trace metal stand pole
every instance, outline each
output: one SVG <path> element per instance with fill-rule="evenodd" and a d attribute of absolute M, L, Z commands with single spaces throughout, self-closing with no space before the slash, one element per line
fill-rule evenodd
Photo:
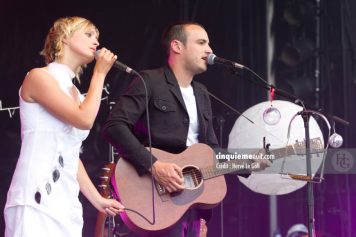
<path fill-rule="evenodd" d="M 216 118 L 219 129 L 219 143 L 220 147 L 223 147 L 223 139 L 222 141 L 223 135 L 223 127 L 225 122 L 225 118 L 223 116 L 219 116 Z M 220 222 L 221 232 L 220 236 L 223 237 L 224 237 L 224 202 L 222 199 L 220 206 Z"/>
<path fill-rule="evenodd" d="M 322 0 L 316 0 L 316 7 L 315 26 L 315 48 L 316 52 L 315 59 L 315 76 L 314 74 L 315 80 L 315 106 L 317 109 L 320 108 L 320 89 L 321 85 L 320 72 L 320 57 L 321 39 L 320 35 L 321 29 L 321 25 L 320 6 L 320 1 Z"/>
<path fill-rule="evenodd" d="M 308 229 L 309 237 L 315 237 L 315 231 L 314 220 L 315 222 L 314 215 L 314 204 L 313 187 L 313 183 L 308 181 L 307 186 L 307 200 L 308 220 Z M 307 175 L 308 177 L 312 177 L 311 163 L 310 144 L 309 124 L 310 114 L 306 111 L 302 110 L 301 113 L 302 119 L 303 117 L 305 132 L 305 136 L 306 142 L 305 140 L 306 150 L 306 161 Z"/>

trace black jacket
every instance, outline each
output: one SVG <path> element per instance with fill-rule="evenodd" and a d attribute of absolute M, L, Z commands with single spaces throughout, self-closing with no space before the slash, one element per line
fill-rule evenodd
<path fill-rule="evenodd" d="M 159 69 L 145 71 L 141 72 L 147 87 L 148 106 L 152 140 L 152 147 L 158 148 L 173 153 L 179 153 L 185 149 L 189 125 L 189 117 L 177 80 L 170 68 L 167 66 Z M 141 174 L 145 173 L 151 167 L 150 154 L 145 148 L 148 144 L 147 122 L 146 109 L 146 93 L 142 81 L 137 77 L 131 84 L 127 92 L 119 98 L 103 128 L 103 136 L 109 142 L 118 150 L 121 156 L 129 161 L 136 169 Z M 199 142 L 207 144 L 215 148 L 218 145 L 212 123 L 212 113 L 210 100 L 205 88 L 202 84 L 193 81 L 192 84 L 196 100 L 199 122 Z M 157 160 L 153 157 L 153 163 Z"/>

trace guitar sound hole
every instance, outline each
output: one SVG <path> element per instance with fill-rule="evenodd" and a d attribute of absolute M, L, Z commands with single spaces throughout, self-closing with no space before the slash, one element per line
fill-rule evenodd
<path fill-rule="evenodd" d="M 183 168 L 183 172 L 184 182 L 185 189 L 195 189 L 199 187 L 202 183 L 202 175 L 199 169 L 199 168 L 192 166 L 188 166 Z"/>

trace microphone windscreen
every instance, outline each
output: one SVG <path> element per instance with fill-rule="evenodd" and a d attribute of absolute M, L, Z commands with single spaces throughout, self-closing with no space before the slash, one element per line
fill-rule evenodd
<path fill-rule="evenodd" d="M 209 54 L 207 58 L 207 62 L 209 65 L 213 65 L 215 62 L 214 61 L 216 57 L 216 55 L 214 54 Z"/>
<path fill-rule="evenodd" d="M 100 50 L 97 50 L 95 53 L 95 58 L 96 60 L 100 52 Z"/>

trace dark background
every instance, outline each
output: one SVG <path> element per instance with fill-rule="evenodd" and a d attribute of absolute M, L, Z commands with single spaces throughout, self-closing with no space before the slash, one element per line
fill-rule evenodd
<path fill-rule="evenodd" d="M 275 0 L 272 25 L 266 23 L 266 1 L 258 0 L 167 0 L 95 1 L 89 0 L 55 1 L 35 0 L 29 1 L 11 0 L 0 0 L 0 98 L 3 108 L 18 106 L 18 90 L 26 73 L 32 68 L 45 65 L 39 54 L 47 33 L 54 20 L 60 17 L 76 15 L 86 17 L 95 23 L 100 31 L 100 43 L 118 54 L 119 60 L 139 71 L 160 66 L 164 63 L 165 56 L 160 46 L 160 35 L 165 26 L 174 21 L 181 20 L 195 21 L 204 25 L 209 35 L 212 47 L 216 55 L 244 64 L 252 69 L 262 77 L 267 79 L 267 29 L 270 29 L 275 41 L 273 62 L 270 70 L 275 74 L 275 86 L 293 93 L 311 106 L 350 121 L 351 125 L 347 127 L 337 123 L 337 130 L 344 138 L 344 148 L 354 148 L 356 142 L 355 115 L 355 95 L 356 3 L 351 0 L 320 0 L 320 12 L 314 0 Z M 328 175 L 323 183 L 314 186 L 316 228 L 318 236 L 355 237 L 355 204 L 351 201 L 355 195 L 355 175 Z M 228 194 L 224 201 L 224 236 L 270 236 L 269 196 L 254 193 L 238 182 L 235 176 L 227 176 Z M 255 80 L 248 73 L 240 72 L 234 75 L 220 67 L 209 67 L 208 72 L 195 78 L 208 87 L 210 91 L 237 109 L 243 111 L 260 102 L 267 100 L 267 92 L 245 78 Z M 100 169 L 108 160 L 108 146 L 99 136 L 100 127 L 107 116 L 109 109 L 108 102 L 113 101 L 123 92 L 131 79 L 125 74 L 113 69 L 109 74 L 107 81 L 110 93 L 108 99 L 103 101 L 97 120 L 88 139 L 84 142 L 82 160 L 94 182 L 99 183 Z M 19 113 L 17 109 L 11 119 L 7 110 L 0 113 L 0 206 L 2 210 L 6 200 L 6 195 L 17 160 L 21 145 Z M 290 194 L 278 197 L 278 225 L 283 237 L 291 225 L 298 223 L 307 224 L 306 187 Z M 228 135 L 238 116 L 225 107 L 213 100 L 213 109 L 216 117 L 222 116 L 225 120 L 222 139 L 223 147 L 227 145 Z M 83 236 L 93 236 L 96 216 L 96 210 L 82 197 L 85 222 Z M 214 216 L 209 225 L 209 236 L 220 236 L 220 206 L 214 210 Z M 81 91 L 86 91 L 93 64 L 90 64 L 82 77 Z M 316 58 L 320 59 L 320 78 L 315 78 Z M 316 31 L 316 19 L 320 19 L 320 32 Z M 4 223 L 1 219 L 0 226 L 0 233 L 3 233 Z M 320 47 L 315 47 L 318 37 L 320 37 Z"/>

